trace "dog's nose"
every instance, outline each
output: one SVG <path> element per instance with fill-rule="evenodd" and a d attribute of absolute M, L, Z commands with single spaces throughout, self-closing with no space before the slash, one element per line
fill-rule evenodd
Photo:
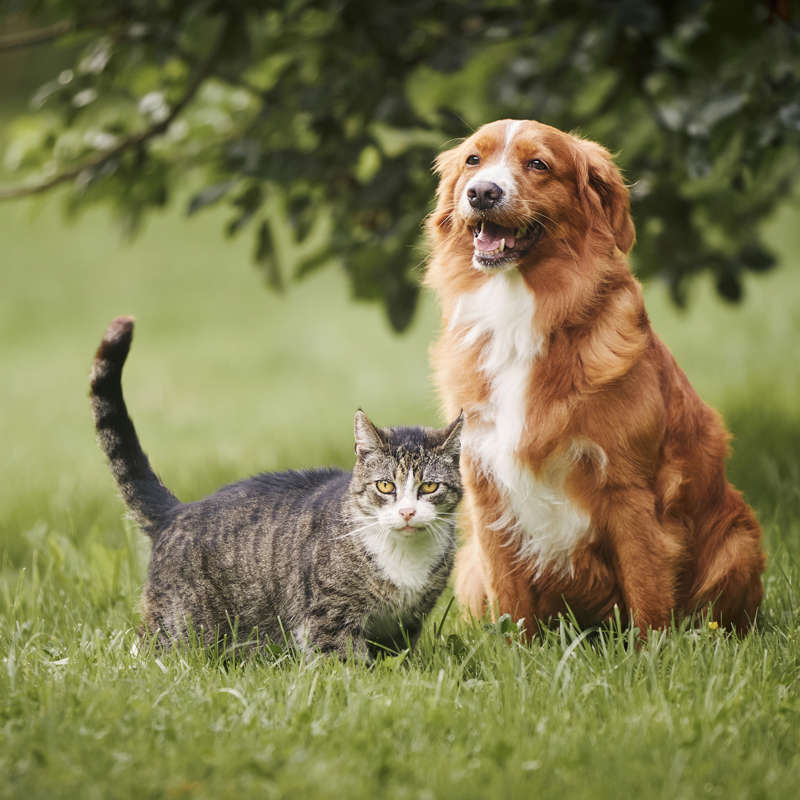
<path fill-rule="evenodd" d="M 471 207 L 478 210 L 485 210 L 494 206 L 501 198 L 503 194 L 502 190 L 497 184 L 487 181 L 477 181 L 470 184 L 467 190 L 467 197 Z"/>
<path fill-rule="evenodd" d="M 407 522 L 416 514 L 416 510 L 412 508 L 408 508 L 404 508 L 398 509 L 398 513 L 402 516 L 405 521 Z"/>

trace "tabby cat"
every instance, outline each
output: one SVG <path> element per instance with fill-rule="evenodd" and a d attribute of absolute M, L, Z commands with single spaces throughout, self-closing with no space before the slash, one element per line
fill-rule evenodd
<path fill-rule="evenodd" d="M 380 648 L 398 648 L 418 637 L 423 615 L 430 610 L 447 582 L 454 555 L 454 513 L 461 496 L 459 469 L 461 416 L 443 431 L 416 427 L 376 428 L 360 409 L 355 415 L 356 462 L 352 473 L 328 468 L 263 474 L 224 487 L 203 500 L 183 504 L 158 480 L 141 448 L 123 399 L 120 377 L 133 335 L 133 318 L 120 316 L 110 324 L 97 352 L 91 375 L 91 400 L 99 442 L 132 516 L 152 540 L 152 555 L 143 599 L 146 627 L 164 644 L 185 638 L 191 629 L 209 645 L 235 633 L 252 641 L 295 642 L 302 650 L 330 652 L 371 660 Z"/>

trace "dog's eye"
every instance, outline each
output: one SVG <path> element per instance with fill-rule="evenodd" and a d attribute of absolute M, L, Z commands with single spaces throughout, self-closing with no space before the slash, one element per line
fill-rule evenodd
<path fill-rule="evenodd" d="M 526 168 L 534 170 L 543 171 L 549 169 L 548 165 L 540 159 L 531 159 L 526 163 Z"/>
<path fill-rule="evenodd" d="M 472 166 L 480 164 L 480 158 L 477 154 L 473 154 L 468 156 L 466 160 L 466 164 Z"/>

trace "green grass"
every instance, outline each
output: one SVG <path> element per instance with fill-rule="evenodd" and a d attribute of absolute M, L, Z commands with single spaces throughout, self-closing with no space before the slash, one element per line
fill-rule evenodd
<path fill-rule="evenodd" d="M 132 248 L 121 244 L 107 217 L 98 212 L 66 228 L 50 203 L 0 207 L 0 353 L 5 377 L 0 386 L 0 797 L 179 797 L 600 798 L 795 797 L 800 776 L 800 370 L 800 281 L 792 260 L 800 253 L 796 209 L 788 209 L 769 231 L 784 255 L 784 270 L 750 284 L 742 308 L 723 307 L 700 285 L 688 314 L 675 312 L 658 286 L 648 288 L 650 316 L 704 397 L 724 413 L 736 437 L 730 474 L 760 514 L 769 555 L 765 599 L 757 630 L 741 641 L 705 627 L 656 636 L 639 650 L 621 630 L 584 638 L 567 625 L 530 647 L 449 614 L 438 637 L 430 623 L 416 652 L 366 668 L 322 658 L 304 662 L 285 655 L 238 664 L 192 649 L 160 655 L 137 647 L 138 597 L 147 558 L 146 541 L 127 521 L 94 438 L 85 394 L 91 356 L 109 318 L 123 312 L 138 316 L 137 336 L 126 376 L 126 394 L 144 445 L 165 481 L 184 499 L 197 498 L 222 483 L 259 470 L 351 461 L 351 414 L 360 404 L 380 423 L 437 423 L 437 404 L 428 376 L 427 347 L 438 325 L 434 304 L 427 298 L 409 335 L 394 338 L 377 308 L 350 303 L 341 276 L 332 268 L 279 298 L 267 293 L 249 263 L 248 242 L 222 243 L 218 216 L 179 220 L 173 212 L 153 221 Z M 445 597 L 432 620 L 443 618 Z"/>

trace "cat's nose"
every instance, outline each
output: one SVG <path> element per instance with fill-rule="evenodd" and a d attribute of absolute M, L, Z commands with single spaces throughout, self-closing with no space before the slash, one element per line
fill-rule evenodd
<path fill-rule="evenodd" d="M 403 519 L 407 522 L 416 514 L 416 509 L 407 507 L 398 509 L 398 512 Z"/>

